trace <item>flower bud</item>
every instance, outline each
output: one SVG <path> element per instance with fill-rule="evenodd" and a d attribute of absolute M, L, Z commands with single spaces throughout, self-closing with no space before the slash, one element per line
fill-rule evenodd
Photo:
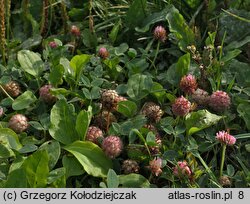
<path fill-rule="evenodd" d="M 167 37 L 166 31 L 164 27 L 160 26 L 157 26 L 154 30 L 154 37 L 157 41 L 158 40 L 162 42 L 166 42 L 165 41 Z"/>

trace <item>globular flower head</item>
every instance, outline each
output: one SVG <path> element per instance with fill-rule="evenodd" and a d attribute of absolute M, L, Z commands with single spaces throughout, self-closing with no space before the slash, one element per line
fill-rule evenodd
<path fill-rule="evenodd" d="M 118 95 L 118 93 L 114 90 L 103 90 L 101 94 L 101 99 L 102 107 L 106 110 L 111 111 L 113 111 L 117 110 L 117 106 L 119 102 L 124 101 L 128 100 L 127 99 L 123 97 Z"/>
<path fill-rule="evenodd" d="M 194 101 L 195 102 L 199 105 L 205 106 L 208 105 L 209 100 L 209 96 L 208 92 L 207 92 L 203 90 L 198 88 L 192 95 L 192 98 Z"/>
<path fill-rule="evenodd" d="M 120 137 L 112 135 L 109 136 L 103 139 L 102 146 L 102 148 L 105 154 L 109 157 L 113 159 L 114 158 L 120 155 L 123 149 L 123 143 Z"/>
<path fill-rule="evenodd" d="M 155 158 L 149 162 L 149 168 L 154 175 L 159 176 L 162 172 L 162 168 L 161 170 L 162 166 L 162 159 L 160 158 Z"/>
<path fill-rule="evenodd" d="M 166 42 L 165 41 L 167 38 L 167 33 L 165 28 L 161 26 L 157 26 L 156 28 L 155 26 L 154 33 L 154 37 L 157 41 L 158 40 L 162 42 Z"/>
<path fill-rule="evenodd" d="M 9 82 L 3 86 L 3 87 L 8 94 L 13 97 L 17 97 L 21 92 L 21 89 L 19 83 L 15 81 L 11 81 Z"/>
<path fill-rule="evenodd" d="M 28 125 L 28 120 L 25 115 L 20 114 L 16 114 L 12 116 L 9 121 L 8 126 L 10 128 L 16 132 L 16 133 L 20 133 L 24 131 L 28 128 L 29 124 Z"/>
<path fill-rule="evenodd" d="M 52 42 L 48 42 L 50 43 L 48 44 L 50 48 L 56 48 L 58 46 L 56 42 L 54 41 L 50 41 Z"/>
<path fill-rule="evenodd" d="M 227 187 L 231 186 L 231 182 L 229 177 L 227 176 L 222 176 L 219 178 L 219 182 L 222 186 L 223 187 Z"/>
<path fill-rule="evenodd" d="M 229 96 L 226 92 L 222 91 L 218 91 L 220 90 L 213 92 L 214 93 L 210 96 L 209 101 L 209 106 L 214 110 L 220 112 L 224 111 L 230 107 L 231 101 Z"/>
<path fill-rule="evenodd" d="M 162 140 L 160 135 L 158 134 L 156 134 L 155 137 L 155 141 L 156 145 L 154 146 L 149 146 L 149 149 L 152 155 L 156 155 L 160 153 L 160 149 L 162 146 Z"/>
<path fill-rule="evenodd" d="M 109 53 L 107 49 L 105 47 L 101 47 L 98 52 L 98 55 L 103 59 L 107 59 L 109 57 Z"/>
<path fill-rule="evenodd" d="M 189 112 L 191 109 L 191 104 L 185 97 L 181 96 L 182 97 L 177 98 L 173 104 L 172 105 L 172 110 L 174 114 L 174 115 L 179 116 L 184 116 L 189 113 Z"/>
<path fill-rule="evenodd" d="M 187 94 L 193 94 L 197 88 L 198 85 L 196 80 L 195 76 L 194 76 L 190 74 L 183 76 L 181 79 L 180 83 L 180 87 L 183 92 Z"/>
<path fill-rule="evenodd" d="M 178 161 L 176 166 L 173 169 L 173 174 L 178 177 L 181 178 L 186 177 L 190 177 L 192 173 L 192 172 L 186 161 Z"/>
<path fill-rule="evenodd" d="M 145 103 L 141 111 L 142 114 L 146 116 L 150 123 L 151 122 L 155 123 L 159 122 L 163 114 L 163 112 L 160 106 L 152 102 L 148 102 L 146 103 Z"/>
<path fill-rule="evenodd" d="M 140 168 L 137 162 L 133 160 L 129 159 L 125 160 L 124 160 L 122 165 L 122 169 L 124 173 L 124 174 L 137 173 L 138 173 Z"/>
<path fill-rule="evenodd" d="M 229 132 L 223 131 L 218 131 L 220 132 L 216 133 L 216 139 L 221 143 L 227 145 L 234 145 L 236 141 L 236 138 L 228 133 Z"/>
<path fill-rule="evenodd" d="M 43 86 L 39 89 L 39 93 L 40 97 L 44 102 L 49 103 L 53 103 L 55 102 L 57 98 L 50 93 L 50 89 L 52 88 L 52 85 L 48 84 Z"/>
<path fill-rule="evenodd" d="M 86 136 L 86 140 L 90 141 L 96 144 L 99 144 L 100 142 L 104 137 L 103 138 L 103 133 L 101 129 L 95 126 L 90 126 L 88 129 Z"/>
<path fill-rule="evenodd" d="M 80 30 L 77 26 L 73 25 L 71 27 L 71 34 L 77 37 L 81 36 L 80 35 Z"/>

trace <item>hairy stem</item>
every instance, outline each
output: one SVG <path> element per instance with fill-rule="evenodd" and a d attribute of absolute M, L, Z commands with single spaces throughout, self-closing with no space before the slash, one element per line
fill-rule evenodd
<path fill-rule="evenodd" d="M 223 174 L 223 170 L 225 159 L 226 148 L 226 144 L 223 144 L 222 149 L 221 159 L 220 170 L 219 176 L 221 177 Z"/>

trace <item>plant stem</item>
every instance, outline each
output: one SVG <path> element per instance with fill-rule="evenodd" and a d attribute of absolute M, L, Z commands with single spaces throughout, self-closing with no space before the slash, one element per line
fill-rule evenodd
<path fill-rule="evenodd" d="M 157 74 L 157 70 L 155 66 L 155 62 L 159 52 L 160 43 L 159 39 L 158 41 L 156 51 L 154 58 L 150 67 L 150 69 L 153 65 L 155 68 Z"/>
<path fill-rule="evenodd" d="M 225 158 L 226 148 L 226 144 L 223 144 L 222 148 L 221 163 L 220 168 L 220 172 L 219 176 L 221 177 L 223 173 L 223 170 Z"/>
<path fill-rule="evenodd" d="M 8 96 L 6 97 L 10 98 L 13 102 L 14 100 L 7 92 L 2 86 L 1 84 L 0 87 L 0 89 Z"/>

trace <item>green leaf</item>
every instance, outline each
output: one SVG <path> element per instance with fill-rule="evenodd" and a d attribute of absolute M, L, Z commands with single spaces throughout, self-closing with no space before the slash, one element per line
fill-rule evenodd
<path fill-rule="evenodd" d="M 237 41 L 239 40 L 231 42 L 225 47 L 224 48 L 225 51 L 236 49 L 241 47 L 246 44 L 250 42 L 250 36 L 247 36 L 246 38 L 241 41 Z"/>
<path fill-rule="evenodd" d="M 153 85 L 153 83 L 152 78 L 146 75 L 138 74 L 137 74 L 130 76 L 130 77 L 128 81 L 128 88 L 127 93 L 129 97 L 135 100 L 140 100 L 148 95 Z"/>
<path fill-rule="evenodd" d="M 77 140 L 79 140 L 79 137 L 75 129 L 75 122 L 76 116 L 74 108 L 75 107 L 71 104 L 66 104 L 68 103 L 64 100 L 59 100 L 53 107 L 51 110 L 51 116 L 50 114 L 51 123 L 51 127 L 49 128 L 49 132 L 52 137 L 56 140 L 64 144 L 69 144 Z"/>
<path fill-rule="evenodd" d="M 150 182 L 143 176 L 139 174 L 137 174 L 131 173 L 133 174 L 123 175 L 119 175 L 119 180 L 120 186 L 121 184 L 123 188 L 149 188 L 150 186 Z"/>
<path fill-rule="evenodd" d="M 111 160 L 107 157 L 101 149 L 100 147 L 93 143 L 88 141 L 77 141 L 73 143 L 64 147 L 64 149 L 73 154 L 77 159 L 83 167 L 86 172 L 91 175 L 95 177 L 106 177 L 108 172 L 108 170 L 112 168 L 112 164 Z"/>
<path fill-rule="evenodd" d="M 92 115 L 92 110 L 91 106 L 89 106 L 88 111 L 84 110 L 80 111 L 80 112 L 77 116 L 76 123 L 76 127 L 75 127 L 80 139 L 81 140 L 85 140 L 85 137 L 88 130 L 89 125 L 91 121 Z"/>
<path fill-rule="evenodd" d="M 206 39 L 205 42 L 206 46 L 213 45 L 214 45 L 215 40 L 216 36 L 217 33 L 215 32 L 210 33 L 212 32 L 208 32 L 208 36 L 209 35 Z"/>
<path fill-rule="evenodd" d="M 121 19 L 117 22 L 116 23 L 113 27 L 109 35 L 109 38 L 113 44 L 115 41 L 116 41 L 119 30 L 121 26 Z"/>
<path fill-rule="evenodd" d="M 64 72 L 64 68 L 63 66 L 59 64 L 59 65 L 56 66 L 51 68 L 50 71 L 49 77 L 48 81 L 55 87 L 56 87 L 61 84 L 63 83 L 63 78 L 62 80 Z"/>
<path fill-rule="evenodd" d="M 190 66 L 190 54 L 188 53 L 179 58 L 176 64 L 172 64 L 167 71 L 167 81 L 171 84 L 177 86 L 178 86 L 180 81 L 182 77 L 183 76 L 187 74 Z"/>
<path fill-rule="evenodd" d="M 119 178 L 116 173 L 113 169 L 109 169 L 107 176 L 107 187 L 110 188 L 117 188 L 119 185 Z"/>
<path fill-rule="evenodd" d="M 201 130 L 209 127 L 218 123 L 218 121 L 222 119 L 224 117 L 213 114 L 206 110 L 200 110 L 198 111 L 189 113 L 185 118 L 185 123 L 188 135 L 191 135 Z"/>
<path fill-rule="evenodd" d="M 70 65 L 70 63 L 68 59 L 64 57 L 60 58 L 60 66 L 61 64 L 64 68 L 64 71 L 66 75 L 74 76 L 75 74 L 73 69 Z"/>
<path fill-rule="evenodd" d="M 153 25 L 158 22 L 165 21 L 167 14 L 172 7 L 172 5 L 166 5 L 166 9 L 165 7 L 162 11 L 154 13 L 146 17 L 143 21 L 141 25 L 138 25 L 141 27 L 137 27 L 134 29 L 138 32 L 144 32 L 144 33 L 149 31 L 151 25 Z"/>
<path fill-rule="evenodd" d="M 149 64 L 145 58 L 135 58 L 130 61 L 126 63 L 126 66 L 129 70 L 129 76 L 135 74 L 143 73 L 147 68 L 148 68 Z"/>
<path fill-rule="evenodd" d="M 137 106 L 136 103 L 126 100 L 128 101 L 122 101 L 118 103 L 118 106 L 117 111 L 125 116 L 129 118 L 135 115 L 137 110 Z"/>
<path fill-rule="evenodd" d="M 168 150 L 164 152 L 163 157 L 164 160 L 168 160 L 172 161 L 176 160 L 176 157 L 177 159 L 179 155 L 177 151 L 173 150 Z"/>
<path fill-rule="evenodd" d="M 72 58 L 70 62 L 70 66 L 74 71 L 74 76 L 76 80 L 79 76 L 81 72 L 84 68 L 84 67 L 89 61 L 91 57 L 91 55 L 83 54 L 81 55 L 76 55 Z"/>
<path fill-rule="evenodd" d="M 150 133 L 149 131 L 146 137 L 146 141 L 147 145 L 151 146 L 155 146 L 156 145 L 155 138 L 155 134 L 154 133 L 150 131 Z"/>
<path fill-rule="evenodd" d="M 250 152 L 250 144 L 246 144 L 245 147 L 247 152 Z"/>
<path fill-rule="evenodd" d="M 234 136 L 237 140 L 240 139 L 245 139 L 250 138 L 250 133 L 246 133 L 242 134 L 234 135 Z"/>
<path fill-rule="evenodd" d="M 96 47 L 98 43 L 97 42 L 97 38 L 96 34 L 90 31 L 90 29 L 85 29 L 81 32 L 83 33 L 82 36 L 82 40 L 84 45 L 89 48 L 95 49 L 95 47 Z"/>
<path fill-rule="evenodd" d="M 237 49 L 227 52 L 225 56 L 223 56 L 221 60 L 224 62 L 227 62 L 233 59 L 239 55 L 242 51 L 238 49 Z"/>
<path fill-rule="evenodd" d="M 129 9 L 126 14 L 126 25 L 131 28 L 136 28 L 134 27 L 139 26 L 144 19 L 146 15 L 145 10 L 146 12 L 147 1 L 145 0 L 134 0 L 132 4 L 133 5 L 130 5 Z"/>
<path fill-rule="evenodd" d="M 250 130 L 250 103 L 242 103 L 238 105 L 237 110 L 241 117 L 244 119 L 247 129 Z"/>
<path fill-rule="evenodd" d="M 15 110 L 22 110 L 30 107 L 37 99 L 35 95 L 30 91 L 28 91 L 30 90 L 26 91 L 21 95 L 16 98 L 12 104 L 12 108 Z"/>
<path fill-rule="evenodd" d="M 120 134 L 123 135 L 128 135 L 131 130 L 134 129 L 138 129 L 142 128 L 142 126 L 146 124 L 147 120 L 144 115 L 137 115 L 133 118 L 130 118 L 130 119 L 126 121 L 121 123 L 120 130 L 121 131 Z"/>
<path fill-rule="evenodd" d="M 183 17 L 175 7 L 173 6 L 169 11 L 166 17 L 167 20 L 169 24 L 169 28 L 170 32 L 174 33 L 175 37 L 179 40 L 179 44 L 178 42 L 179 47 L 182 51 L 186 51 L 187 50 L 187 46 L 192 45 L 195 43 L 195 36 L 192 30 L 192 29 L 189 28 Z"/>
<path fill-rule="evenodd" d="M 0 139 L 1 143 L 5 145 L 6 146 L 10 147 L 11 149 L 18 150 L 21 148 L 22 148 L 22 146 L 16 133 L 12 130 L 8 128 L 3 128 L 1 129 L 0 130 Z"/>
<path fill-rule="evenodd" d="M 24 145 L 21 149 L 18 150 L 19 153 L 25 154 L 33 152 L 37 150 L 38 149 L 36 145 L 32 144 L 28 144 Z"/>
<path fill-rule="evenodd" d="M 26 173 L 24 169 L 22 168 L 20 168 L 15 170 L 11 172 L 10 172 L 7 178 L 7 180 L 4 187 L 7 188 L 27 188 L 28 186 L 27 182 Z"/>
<path fill-rule="evenodd" d="M 0 159 L 7 159 L 7 158 L 15 156 L 14 152 L 11 150 L 9 146 L 4 145 L 0 143 Z"/>
<path fill-rule="evenodd" d="M 48 141 L 42 144 L 39 149 L 40 151 L 42 150 L 46 150 L 48 154 L 49 158 L 49 169 L 52 170 L 55 166 L 60 156 L 61 152 L 61 148 L 59 142 L 58 142 L 54 140 L 49 140 L 51 141 Z"/>
<path fill-rule="evenodd" d="M 232 177 L 235 173 L 235 171 L 234 167 L 230 164 L 228 164 L 227 167 L 227 172 L 228 176 Z"/>
<path fill-rule="evenodd" d="M 30 74 L 35 77 L 36 77 L 40 76 L 44 69 L 44 64 L 39 54 L 33 52 L 29 50 L 20 50 L 17 55 L 18 61 L 20 64 L 22 69 L 26 72 Z"/>
<path fill-rule="evenodd" d="M 124 54 L 128 49 L 129 47 L 127 43 L 123 43 L 118 46 L 120 47 L 116 47 L 115 50 L 115 54 L 119 56 L 125 55 Z"/>
<path fill-rule="evenodd" d="M 82 166 L 76 158 L 77 157 L 72 156 L 64 155 L 62 160 L 63 166 L 66 170 L 66 178 L 70 177 L 71 176 L 77 176 L 81 175 L 85 172 Z M 75 168 L 72 168 L 73 167 Z"/>
<path fill-rule="evenodd" d="M 190 53 L 188 53 L 184 55 L 179 58 L 176 65 L 176 71 L 178 75 L 179 78 L 180 76 L 180 78 L 185 75 L 186 75 L 190 67 Z"/>
<path fill-rule="evenodd" d="M 250 85 L 250 77 L 249 79 L 250 73 L 250 64 L 248 63 L 244 63 L 239 61 L 235 59 L 232 59 L 229 63 L 225 65 L 225 69 L 229 71 L 229 74 L 234 75 L 236 75 L 236 80 L 238 84 L 236 85 L 244 87 L 249 87 Z"/>
<path fill-rule="evenodd" d="M 66 179 L 65 175 L 66 171 L 65 168 L 61 167 L 63 168 L 59 168 L 54 170 L 49 173 L 48 179 L 48 183 L 50 188 L 65 188 L 66 186 Z"/>
<path fill-rule="evenodd" d="M 28 122 L 29 124 L 30 125 L 34 128 L 38 130 L 44 130 L 44 128 L 39 122 L 35 121 L 30 121 Z"/>
<path fill-rule="evenodd" d="M 26 39 L 28 40 L 23 41 L 21 45 L 19 47 L 23 50 L 32 49 L 32 48 L 41 44 L 42 40 L 43 39 L 41 35 L 36 35 L 32 36 L 33 37 Z"/>
<path fill-rule="evenodd" d="M 161 103 L 163 103 L 166 97 L 166 93 L 163 86 L 159 83 L 155 82 L 154 81 L 153 86 L 151 90 L 151 94 Z"/>
<path fill-rule="evenodd" d="M 49 165 L 48 167 L 49 158 L 47 153 L 44 149 L 44 151 L 38 151 L 29 156 L 23 163 L 22 168 L 25 170 L 27 177 L 28 186 L 32 188 L 39 188 L 46 187 L 47 183 L 47 178 L 49 174 Z"/>

